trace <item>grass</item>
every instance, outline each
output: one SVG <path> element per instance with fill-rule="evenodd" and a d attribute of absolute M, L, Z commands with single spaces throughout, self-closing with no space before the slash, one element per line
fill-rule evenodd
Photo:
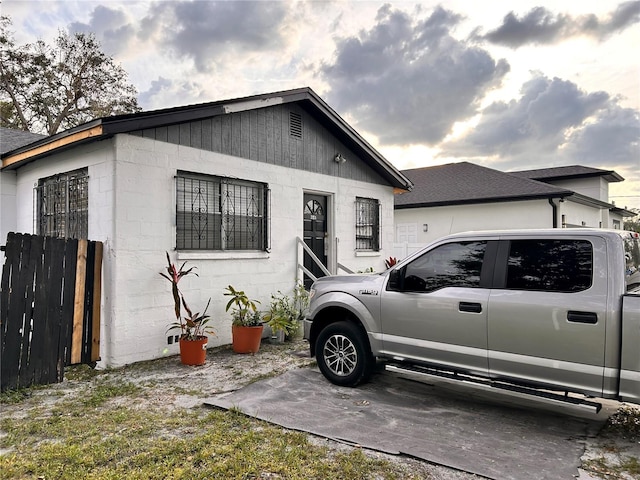
<path fill-rule="evenodd" d="M 0 471 L 3 479 L 123 479 L 251 479 L 264 478 L 287 479 L 390 479 L 419 478 L 401 464 L 382 460 L 355 448 L 329 448 L 313 441 L 304 433 L 290 431 L 246 416 L 238 411 L 211 410 L 202 407 L 184 408 L 165 401 L 166 396 L 189 395 L 201 398 L 202 392 L 160 382 L 148 381 L 133 382 L 120 370 L 98 372 L 81 367 L 69 369 L 65 376 L 68 383 L 4 393 L 0 397 L 4 412 L 0 421 L 0 450 Z"/>
<path fill-rule="evenodd" d="M 116 479 L 121 478 L 138 479 L 259 478 L 267 474 L 291 479 L 326 478 L 403 478 L 406 472 L 395 471 L 394 466 L 383 461 L 371 459 L 358 450 L 335 454 L 326 449 L 310 444 L 307 435 L 288 431 L 247 417 L 237 412 L 194 410 L 135 409 L 135 397 L 140 391 L 126 385 L 122 388 L 101 385 L 88 399 L 64 400 L 46 415 L 41 413 L 20 419 L 4 418 L 1 424 L 7 434 L 1 441 L 3 448 L 14 448 L 13 452 L 0 457 L 0 468 L 4 479 L 33 478 L 60 479 Z"/>

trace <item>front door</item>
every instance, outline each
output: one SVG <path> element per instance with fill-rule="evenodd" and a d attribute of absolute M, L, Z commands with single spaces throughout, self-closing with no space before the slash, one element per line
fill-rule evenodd
<path fill-rule="evenodd" d="M 327 246 L 326 242 L 327 232 L 327 196 L 312 194 L 304 194 L 304 201 L 303 216 L 304 220 L 303 235 L 305 243 L 326 268 L 327 264 Z M 305 250 L 303 265 L 317 277 L 325 276 L 321 269 L 308 253 Z M 314 280 L 305 274 L 304 279 L 305 288 L 309 289 Z"/>

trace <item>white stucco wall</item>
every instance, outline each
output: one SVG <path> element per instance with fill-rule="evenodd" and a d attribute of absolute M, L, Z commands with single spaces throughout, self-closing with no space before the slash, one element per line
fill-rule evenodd
<path fill-rule="evenodd" d="M 16 209 L 18 231 L 29 233 L 33 230 L 33 186 L 40 178 L 88 166 L 89 180 L 89 238 L 104 241 L 101 337 L 101 366 L 116 366 L 178 353 L 178 345 L 167 345 L 166 326 L 173 321 L 173 302 L 169 283 L 158 274 L 166 267 L 165 251 L 169 251 L 173 261 L 197 267 L 199 277 L 184 277 L 180 286 L 191 307 L 199 312 L 211 297 L 209 312 L 218 335 L 210 339 L 209 346 L 231 343 L 230 316 L 224 312 L 224 288 L 230 284 L 245 291 L 267 309 L 272 292 L 290 293 L 297 276 L 296 237 L 302 237 L 303 221 L 303 193 L 308 192 L 329 195 L 330 258 L 356 271 L 372 267 L 377 271 L 384 269 L 384 258 L 391 255 L 394 235 L 392 188 L 306 172 L 127 135 L 118 135 L 113 139 L 94 143 L 40 160 L 19 169 L 16 184 L 17 195 L 20 200 Z M 178 170 L 232 177 L 267 183 L 271 191 L 270 217 L 271 252 L 207 252 L 197 253 L 175 252 L 175 176 Z M 355 253 L 355 196 L 375 198 L 381 202 L 381 252 L 362 254 Z"/>
<path fill-rule="evenodd" d="M 559 187 L 568 189 L 589 197 L 606 202 L 609 202 L 609 182 L 599 176 L 598 177 L 564 180 L 556 180 L 549 182 L 549 183 Z"/>
<path fill-rule="evenodd" d="M 608 223 L 608 210 L 584 205 L 569 201 L 562 203 L 563 226 L 579 227 L 582 226 L 596 228 L 608 228 L 612 227 Z"/>
<path fill-rule="evenodd" d="M 466 231 L 519 228 L 549 228 L 553 226 L 552 208 L 547 200 L 533 200 L 531 201 L 507 202 L 467 205 L 462 205 L 406 209 L 396 209 L 395 214 L 395 224 L 417 224 L 417 243 L 426 244 L 448 234 Z M 425 233 L 425 223 L 428 229 Z"/>

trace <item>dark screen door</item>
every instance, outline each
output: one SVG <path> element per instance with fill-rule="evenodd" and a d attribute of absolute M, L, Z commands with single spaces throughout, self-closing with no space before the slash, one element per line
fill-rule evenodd
<path fill-rule="evenodd" d="M 303 211 L 304 225 L 303 230 L 304 242 L 321 261 L 326 268 L 327 265 L 327 258 L 326 251 L 327 217 L 326 212 L 327 200 L 326 196 L 310 194 L 304 194 L 304 206 Z M 304 253 L 304 266 L 318 278 L 325 275 L 321 269 L 306 251 Z M 304 276 L 304 286 L 309 289 L 313 281 L 306 273 Z"/>

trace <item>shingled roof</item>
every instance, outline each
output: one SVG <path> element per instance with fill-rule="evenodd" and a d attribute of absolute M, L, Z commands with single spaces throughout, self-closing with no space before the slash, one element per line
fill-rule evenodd
<path fill-rule="evenodd" d="M 395 208 L 399 209 L 462 204 L 481 203 L 548 198 L 564 198 L 575 194 L 570 190 L 560 188 L 541 182 L 517 176 L 467 162 L 461 162 L 429 167 L 405 170 L 401 171 L 415 185 L 412 191 L 395 196 Z"/>
<path fill-rule="evenodd" d="M 589 167 L 577 165 L 571 166 L 564 166 L 540 169 L 526 170 L 507 172 L 518 177 L 541 181 L 565 180 L 600 176 L 605 178 L 609 182 L 619 182 L 625 179 L 613 170 L 605 170 Z"/>
<path fill-rule="evenodd" d="M 26 131 L 1 127 L 0 128 L 0 155 L 24 146 L 46 137 L 45 135 L 36 134 Z"/>

